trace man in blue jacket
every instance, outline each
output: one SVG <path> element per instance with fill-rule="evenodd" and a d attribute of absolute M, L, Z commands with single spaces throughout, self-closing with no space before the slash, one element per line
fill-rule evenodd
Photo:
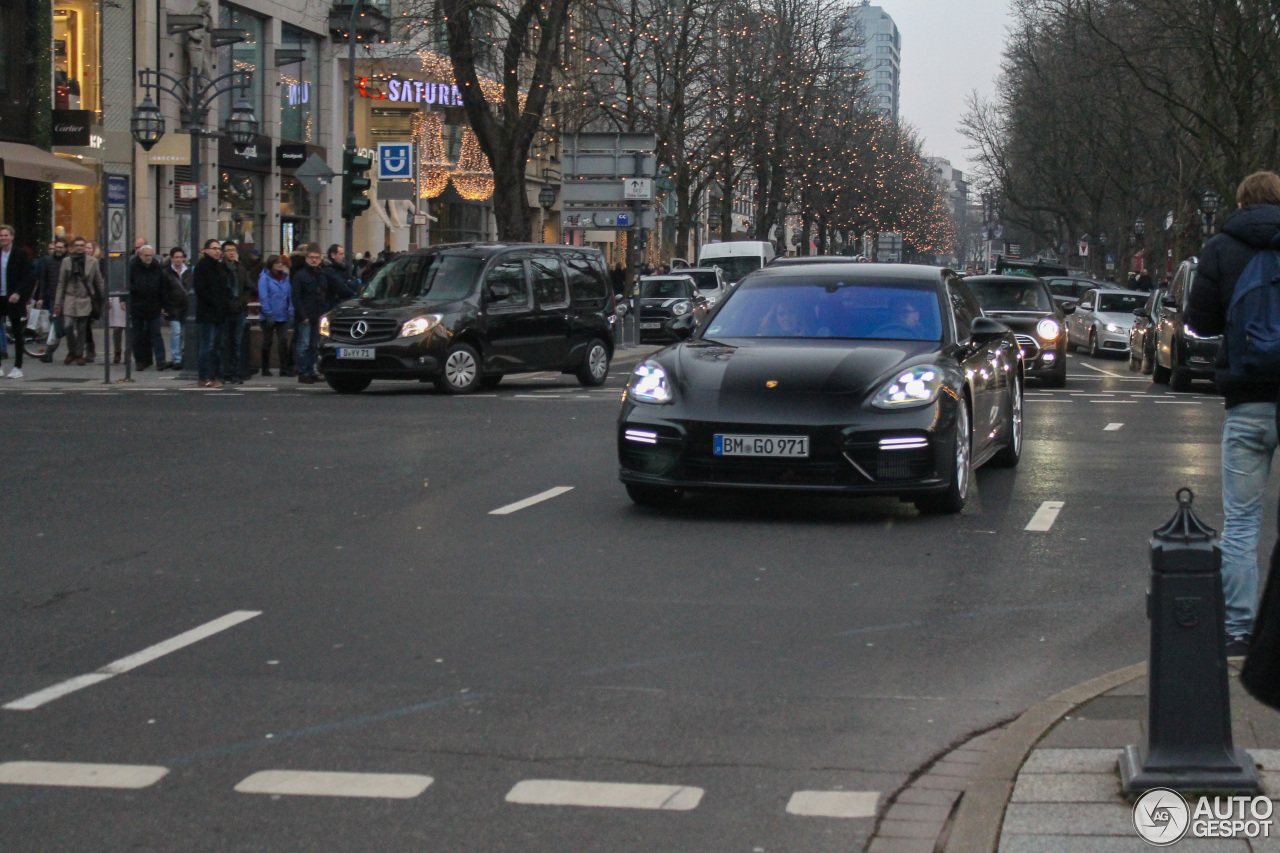
<path fill-rule="evenodd" d="M 1263 503 L 1274 453 L 1278 445 L 1276 415 L 1280 376 L 1253 381 L 1231 376 L 1231 355 L 1224 339 L 1215 362 L 1215 378 L 1227 408 L 1222 437 L 1222 465 L 1224 520 L 1222 536 L 1222 578 L 1226 608 L 1227 655 L 1234 658 L 1246 654 L 1252 633 L 1258 598 L 1257 549 Z M 1237 190 L 1238 209 L 1225 218 L 1221 232 L 1210 239 L 1201 250 L 1186 317 L 1187 326 L 1200 336 L 1222 335 L 1226 329 L 1230 302 L 1240 275 L 1259 250 L 1268 247 L 1280 230 L 1280 176 L 1270 172 L 1259 172 L 1244 178 Z"/>

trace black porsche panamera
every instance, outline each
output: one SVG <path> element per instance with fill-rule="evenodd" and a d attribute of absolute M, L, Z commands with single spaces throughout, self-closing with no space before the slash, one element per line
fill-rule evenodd
<path fill-rule="evenodd" d="M 638 365 L 628 383 L 617 427 L 620 477 L 633 501 L 648 506 L 670 506 L 688 489 L 784 489 L 855 495 L 897 495 L 925 512 L 954 513 L 962 509 L 970 491 L 972 472 L 983 464 L 1017 465 L 1022 445 L 1023 367 L 1016 338 L 1007 326 L 986 317 L 960 276 L 951 271 L 921 266 L 853 264 L 767 268 L 745 278 L 684 341 L 660 351 Z"/>

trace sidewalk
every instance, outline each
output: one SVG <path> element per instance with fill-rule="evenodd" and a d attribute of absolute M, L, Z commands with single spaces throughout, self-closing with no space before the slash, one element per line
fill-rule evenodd
<path fill-rule="evenodd" d="M 1144 664 L 1124 669 L 1052 696 L 1007 725 L 974 738 L 936 760 L 887 804 L 866 853 L 1135 853 L 1157 849 L 1140 838 L 1133 824 L 1133 803 L 1121 795 L 1118 762 L 1122 747 L 1143 740 L 1147 721 L 1147 683 Z M 1234 744 L 1246 748 L 1260 767 L 1264 792 L 1275 803 L 1280 796 L 1280 714 L 1256 702 L 1239 686 L 1238 667 L 1233 664 L 1230 685 Z M 1272 817 L 1272 838 L 1196 839 L 1190 835 L 1168 848 L 1186 853 L 1280 853 L 1280 807 Z"/>

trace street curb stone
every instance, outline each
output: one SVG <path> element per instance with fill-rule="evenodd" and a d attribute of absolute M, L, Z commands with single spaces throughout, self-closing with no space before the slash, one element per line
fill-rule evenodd
<path fill-rule="evenodd" d="M 1006 727 L 977 768 L 957 810 L 945 847 L 945 853 L 995 853 L 1005 813 L 1019 769 L 1034 746 L 1061 718 L 1080 705 L 1112 689 L 1146 674 L 1147 664 L 1143 662 L 1119 669 L 1061 691 L 1031 707 Z"/>

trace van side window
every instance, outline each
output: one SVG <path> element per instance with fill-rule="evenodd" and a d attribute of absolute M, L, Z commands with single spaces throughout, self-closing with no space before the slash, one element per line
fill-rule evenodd
<path fill-rule="evenodd" d="M 591 263 L 587 256 L 573 255 L 566 260 L 566 270 L 568 277 L 570 293 L 574 302 L 597 301 L 606 299 L 608 290 L 606 283 L 607 278 L 603 276 L 598 266 Z"/>
<path fill-rule="evenodd" d="M 525 277 L 523 260 L 510 260 L 493 266 L 486 277 L 486 293 L 488 308 L 493 309 L 510 309 L 527 307 L 529 303 L 529 288 Z M 495 286 L 506 291 L 506 295 L 495 298 L 494 291 Z"/>
<path fill-rule="evenodd" d="M 539 306 L 545 308 L 560 308 L 568 305 L 568 297 L 559 258 L 554 256 L 539 254 L 535 254 L 531 259 L 534 292 Z"/>
<path fill-rule="evenodd" d="M 956 281 L 948 281 L 947 291 L 955 321 L 957 341 L 962 342 L 966 341 L 970 338 L 972 322 L 978 316 L 973 310 L 965 298 L 966 295 Z"/>

